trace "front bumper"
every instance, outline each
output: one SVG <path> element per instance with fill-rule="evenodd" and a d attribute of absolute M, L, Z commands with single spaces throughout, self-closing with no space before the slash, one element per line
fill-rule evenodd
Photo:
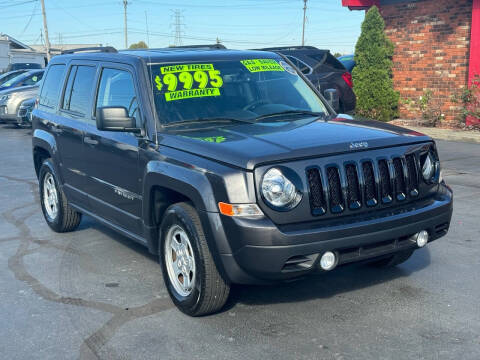
<path fill-rule="evenodd" d="M 17 111 L 10 106 L 6 105 L 0 105 L 0 119 L 8 123 L 17 123 L 19 119 L 17 116 Z"/>
<path fill-rule="evenodd" d="M 364 214 L 354 217 L 345 217 L 326 222 L 318 221 L 291 225 L 277 226 L 266 218 L 258 219 L 232 218 L 213 213 L 208 214 L 212 228 L 212 233 L 217 244 L 225 276 L 233 283 L 249 284 L 275 282 L 301 276 L 319 269 L 318 264 L 321 254 L 327 251 L 336 252 L 339 258 L 339 265 L 359 261 L 380 257 L 407 249 L 415 249 L 417 245 L 408 238 L 422 230 L 428 230 L 430 242 L 445 235 L 449 227 L 453 209 L 453 194 L 447 186 L 442 184 L 439 191 L 434 197 L 400 207 Z"/>

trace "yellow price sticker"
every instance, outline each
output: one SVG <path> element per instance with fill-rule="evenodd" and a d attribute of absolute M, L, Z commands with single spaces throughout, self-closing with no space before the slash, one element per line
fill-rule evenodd
<path fill-rule="evenodd" d="M 213 64 L 181 64 L 177 65 L 173 65 L 165 66 L 161 67 L 161 74 L 176 73 L 185 72 L 185 71 L 189 72 L 196 71 L 207 71 L 214 70 L 214 68 Z"/>
<path fill-rule="evenodd" d="M 169 92 L 165 93 L 165 98 L 167 102 L 170 101 L 187 99 L 188 98 L 210 97 L 213 96 L 220 96 L 220 88 L 204 88 L 202 89 L 198 89 L 184 90 Z"/>
<path fill-rule="evenodd" d="M 284 69 L 276 60 L 272 59 L 250 59 L 248 60 L 242 60 L 241 62 L 250 72 L 254 73 L 258 72 L 277 71 L 285 71 Z"/>

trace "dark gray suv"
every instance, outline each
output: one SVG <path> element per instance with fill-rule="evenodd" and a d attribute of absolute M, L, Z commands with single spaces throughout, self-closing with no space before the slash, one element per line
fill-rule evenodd
<path fill-rule="evenodd" d="M 367 120 L 357 121 L 346 115 L 338 115 L 311 84 L 283 56 L 263 51 L 238 51 L 222 49 L 169 49 L 122 51 L 106 48 L 99 51 L 66 54 L 54 57 L 48 67 L 40 92 L 38 107 L 33 112 L 33 159 L 39 182 L 41 205 L 46 222 L 56 232 L 76 230 L 84 213 L 147 247 L 151 253 L 158 254 L 166 285 L 173 301 L 183 312 L 195 316 L 216 312 L 225 304 L 232 284 L 264 284 L 300 277 L 316 271 L 328 271 L 348 263 L 367 260 L 378 266 L 392 266 L 407 260 L 415 250 L 447 233 L 452 213 L 452 192 L 442 179 L 435 143 L 427 136 L 394 126 Z"/>

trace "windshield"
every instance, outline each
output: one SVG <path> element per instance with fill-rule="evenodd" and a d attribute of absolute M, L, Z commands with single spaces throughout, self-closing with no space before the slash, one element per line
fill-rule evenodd
<path fill-rule="evenodd" d="M 43 76 L 43 72 L 26 72 L 28 73 L 23 73 L 14 77 L 3 83 L 0 87 L 0 88 L 5 87 L 9 87 L 18 83 L 23 83 L 21 84 L 25 86 L 28 85 L 34 85 L 39 81 L 41 80 Z"/>
<path fill-rule="evenodd" d="M 280 59 L 245 59 L 247 60 L 185 63 L 155 64 L 149 64 L 155 105 L 160 121 L 166 125 L 181 122 L 195 121 L 199 122 L 214 119 L 226 119 L 250 121 L 267 117 L 274 114 L 304 112 L 320 115 L 327 114 L 326 108 L 319 98 L 290 65 Z"/>

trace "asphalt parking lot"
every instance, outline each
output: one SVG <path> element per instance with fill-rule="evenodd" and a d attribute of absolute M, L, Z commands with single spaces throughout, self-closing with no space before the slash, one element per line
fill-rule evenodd
<path fill-rule="evenodd" d="M 142 247 L 85 217 L 78 231 L 66 234 L 54 234 L 44 222 L 38 201 L 37 183 L 31 159 L 31 130 L 0 125 L 0 359 L 11 359 L 274 359 L 480 359 L 480 144 L 438 142 L 446 179 L 455 191 L 454 215 L 449 234 L 416 253 L 408 262 L 394 269 L 380 270 L 361 265 L 340 268 L 331 273 L 313 276 L 296 282 L 266 287 L 236 286 L 225 310 L 221 314 L 200 318 L 190 318 L 177 311 L 168 297 L 157 260 Z"/>

